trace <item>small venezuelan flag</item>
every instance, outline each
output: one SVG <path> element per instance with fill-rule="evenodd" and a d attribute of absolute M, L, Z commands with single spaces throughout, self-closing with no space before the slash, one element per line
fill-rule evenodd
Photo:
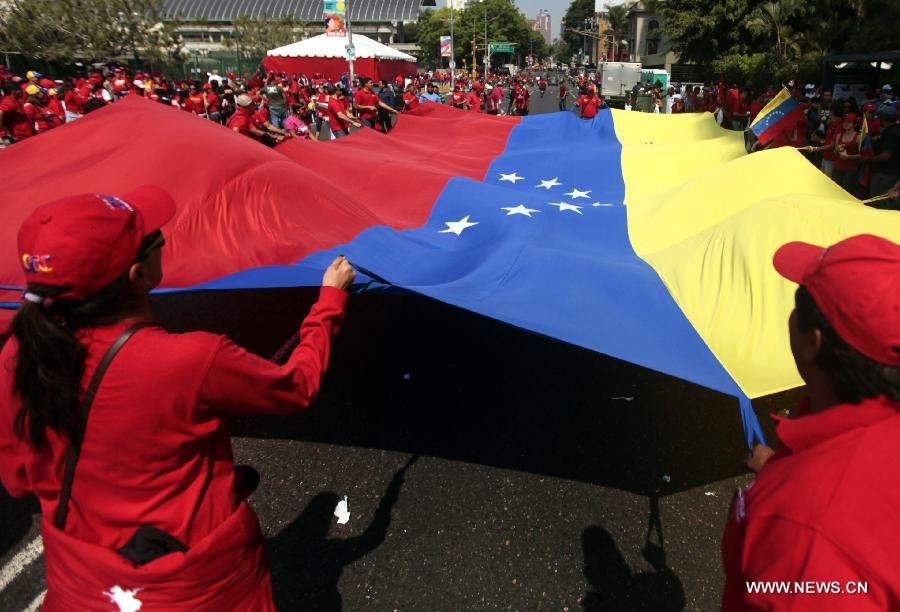
<path fill-rule="evenodd" d="M 872 148 L 872 142 L 869 133 L 867 118 L 864 116 L 861 130 L 858 139 L 858 147 L 860 154 L 860 162 L 858 176 L 858 182 L 864 187 L 869 187 L 870 171 L 868 160 L 874 156 L 874 152 Z"/>
<path fill-rule="evenodd" d="M 779 131 L 793 126 L 802 115 L 802 110 L 787 88 L 783 88 L 762 110 L 748 128 L 758 137 L 761 144 L 765 145 L 775 138 Z"/>

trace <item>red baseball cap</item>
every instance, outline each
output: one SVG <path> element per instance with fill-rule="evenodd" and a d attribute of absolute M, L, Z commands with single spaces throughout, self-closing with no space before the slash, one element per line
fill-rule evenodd
<path fill-rule="evenodd" d="M 18 247 L 27 282 L 66 287 L 66 292 L 53 298 L 75 301 L 86 299 L 116 280 L 137 258 L 142 240 L 149 234 L 159 229 L 172 218 L 175 212 L 175 203 L 168 193 L 156 186 L 144 185 L 120 197 L 91 193 L 66 197 L 38 207 L 24 222 L 18 233 Z"/>
<path fill-rule="evenodd" d="M 857 235 L 825 248 L 801 242 L 794 242 L 782 245 L 774 255 L 773 265 L 782 276 L 807 288 L 825 318 L 843 340 L 859 352 L 879 363 L 900 368 L 900 245 L 875 235 Z"/>

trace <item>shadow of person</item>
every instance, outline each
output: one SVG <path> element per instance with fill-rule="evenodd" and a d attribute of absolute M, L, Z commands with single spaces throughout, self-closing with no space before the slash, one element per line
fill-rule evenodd
<path fill-rule="evenodd" d="M 658 511 L 658 498 L 652 496 L 650 500 L 650 517 L 648 533 L 642 555 L 654 571 L 633 573 L 611 535 L 600 526 L 590 526 L 581 534 L 584 559 L 583 573 L 590 585 L 581 602 L 585 612 L 628 610 L 633 611 L 673 611 L 685 609 L 685 598 L 681 581 L 667 565 L 662 540 L 661 522 Z M 654 529 L 658 534 L 659 544 L 652 542 L 650 537 Z"/>
<path fill-rule="evenodd" d="M 279 610 L 312 610 L 318 612 L 338 611 L 342 609 L 342 599 L 337 586 L 344 567 L 367 555 L 384 542 L 390 523 L 392 509 L 398 499 L 406 472 L 419 456 L 414 454 L 394 475 L 369 525 L 361 535 L 348 538 L 329 537 L 329 531 L 334 518 L 334 510 L 340 498 L 333 492 L 322 492 L 314 497 L 299 516 L 279 534 L 267 541 L 267 552 L 272 575 L 274 599 Z"/>

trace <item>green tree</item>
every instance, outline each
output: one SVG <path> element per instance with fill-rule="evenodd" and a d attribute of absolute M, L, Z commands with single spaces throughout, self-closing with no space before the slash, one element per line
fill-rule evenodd
<path fill-rule="evenodd" d="M 171 23 L 162 20 L 164 0 L 9 0 L 0 22 L 0 45 L 19 51 L 28 56 L 59 62 L 69 62 L 80 59 L 96 62 L 118 61 L 132 59 L 136 62 L 159 62 L 181 58 L 182 44 Z"/>
<path fill-rule="evenodd" d="M 569 61 L 570 56 L 567 43 L 563 39 L 559 38 L 554 41 L 550 49 L 550 55 L 556 62 L 565 63 Z"/>
<path fill-rule="evenodd" d="M 465 9 L 453 11 L 456 66 L 471 65 L 474 51 L 475 60 L 479 66 L 483 65 L 485 33 L 488 41 L 499 41 L 516 43 L 517 54 L 523 57 L 533 48 L 536 55 L 544 56 L 547 52 L 545 42 L 532 35 L 540 35 L 529 27 L 525 18 L 518 10 L 511 0 L 484 0 L 467 5 Z M 439 57 L 439 36 L 450 36 L 450 9 L 445 7 L 435 11 L 422 11 L 416 26 L 420 50 L 418 54 L 419 64 L 426 67 L 441 66 L 446 60 Z"/>
<path fill-rule="evenodd" d="M 790 25 L 791 19 L 803 10 L 799 0 L 775 0 L 766 2 L 756 9 L 748 18 L 745 25 L 752 32 L 766 36 L 770 39 L 774 39 L 776 51 L 785 60 L 791 52 L 795 55 L 800 53 L 799 39 Z"/>
<path fill-rule="evenodd" d="M 621 43 L 627 39 L 628 31 L 628 25 L 627 10 L 624 5 L 613 5 L 609 7 L 606 15 L 609 26 L 605 34 L 612 38 L 614 48 L 616 53 L 620 53 Z"/>
<path fill-rule="evenodd" d="M 656 3 L 656 11 L 663 19 L 663 30 L 669 37 L 673 50 L 680 55 L 681 61 L 698 64 L 706 68 L 708 79 L 724 75 L 728 80 L 759 85 L 776 84 L 793 78 L 815 82 L 821 75 L 820 57 L 831 54 L 897 49 L 900 45 L 900 3 L 895 0 L 697 0 L 661 0 Z"/>
<path fill-rule="evenodd" d="M 585 20 L 590 19 L 594 17 L 594 0 L 573 0 L 569 6 L 563 18 L 564 26 L 562 37 L 567 46 L 567 56 L 566 61 L 583 50 L 584 46 L 584 36 L 575 32 L 567 31 L 570 29 L 581 30 L 585 29 Z"/>
<path fill-rule="evenodd" d="M 237 17 L 233 22 L 231 35 L 224 40 L 226 48 L 234 50 L 243 56 L 262 57 L 270 50 L 295 42 L 299 32 L 304 31 L 308 24 L 298 21 L 291 13 L 275 18 L 256 18 L 244 15 Z"/>

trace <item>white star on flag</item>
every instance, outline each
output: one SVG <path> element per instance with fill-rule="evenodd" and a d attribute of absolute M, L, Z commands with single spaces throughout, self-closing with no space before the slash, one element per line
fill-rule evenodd
<path fill-rule="evenodd" d="M 506 216 L 517 215 L 523 215 L 528 217 L 532 217 L 531 213 L 540 212 L 540 211 L 536 209 L 532 209 L 528 208 L 521 204 L 515 207 L 502 207 L 502 210 L 508 211 Z"/>
<path fill-rule="evenodd" d="M 601 204 L 600 202 L 594 202 L 592 206 L 595 207 L 610 207 L 614 205 L 610 203 L 605 203 Z"/>
<path fill-rule="evenodd" d="M 440 230 L 439 233 L 453 233 L 459 236 L 466 229 L 478 224 L 478 222 L 469 222 L 469 214 L 459 221 L 451 222 L 445 222 L 448 228 L 444 230 Z"/>
<path fill-rule="evenodd" d="M 562 185 L 562 183 L 558 182 L 558 177 L 548 180 L 541 180 L 541 184 L 534 186 L 537 188 L 543 187 L 549 190 L 551 187 Z"/>
<path fill-rule="evenodd" d="M 579 214 L 583 214 L 580 209 L 583 207 L 575 205 L 563 202 L 550 202 L 549 205 L 555 206 L 559 208 L 560 212 L 567 210 L 570 210 L 578 213 Z"/>
<path fill-rule="evenodd" d="M 574 190 L 565 194 L 573 198 L 587 198 L 591 192 L 591 190 L 581 191 L 577 189 L 572 189 Z"/>
<path fill-rule="evenodd" d="M 501 176 L 500 181 L 506 181 L 510 182 L 514 184 L 519 180 L 523 180 L 525 177 L 518 176 L 514 171 L 513 173 L 507 174 L 501 173 L 500 176 Z"/>

